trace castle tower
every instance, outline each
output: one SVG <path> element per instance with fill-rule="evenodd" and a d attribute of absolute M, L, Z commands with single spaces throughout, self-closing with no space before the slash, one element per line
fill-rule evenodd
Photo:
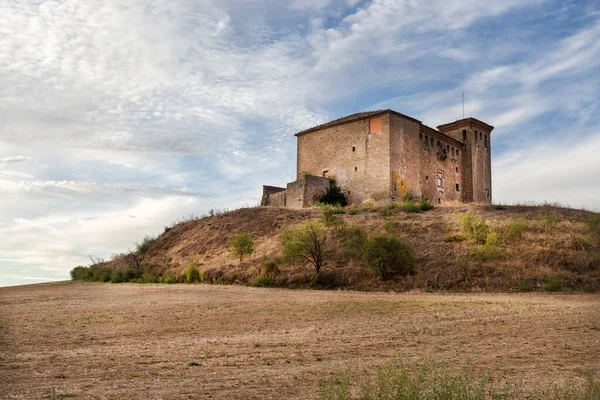
<path fill-rule="evenodd" d="M 462 172 L 462 202 L 492 202 L 491 155 L 491 133 L 494 127 L 474 118 L 467 118 L 450 123 L 438 126 L 437 129 L 441 132 L 463 143 Z"/>

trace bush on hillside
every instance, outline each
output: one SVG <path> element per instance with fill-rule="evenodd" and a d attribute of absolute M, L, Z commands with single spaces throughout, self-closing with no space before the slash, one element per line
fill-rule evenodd
<path fill-rule="evenodd" d="M 490 230 L 485 219 L 481 217 L 474 211 L 467 211 L 459 216 L 460 228 L 461 232 L 467 239 L 473 243 L 480 244 L 485 244 L 487 236 Z"/>
<path fill-rule="evenodd" d="M 363 251 L 363 258 L 369 268 L 378 274 L 384 281 L 395 275 L 403 275 L 415 272 L 416 262 L 409 246 L 402 242 L 399 238 L 385 235 L 378 235 L 370 238 L 366 241 Z"/>
<path fill-rule="evenodd" d="M 240 264 L 244 256 L 248 256 L 255 252 L 255 245 L 253 241 L 248 233 L 239 233 L 234 235 L 232 241 L 231 245 L 231 249 L 234 254 L 240 258 Z"/>
<path fill-rule="evenodd" d="M 184 272 L 184 276 L 187 283 L 196 283 L 200 282 L 200 272 L 194 265 L 190 264 L 189 263 Z"/>

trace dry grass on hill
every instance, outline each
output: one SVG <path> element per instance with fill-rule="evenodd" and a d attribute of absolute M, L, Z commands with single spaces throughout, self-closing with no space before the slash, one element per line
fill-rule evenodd
<path fill-rule="evenodd" d="M 330 240 L 331 250 L 318 282 L 313 281 L 314 269 L 309 265 L 287 265 L 280 262 L 272 284 L 277 286 L 302 287 L 313 285 L 324 287 L 342 287 L 363 290 L 406 290 L 416 288 L 438 290 L 544 290 L 550 282 L 556 282 L 558 289 L 594 291 L 600 289 L 600 235 L 589 227 L 589 221 L 600 216 L 588 211 L 549 206 L 448 205 L 439 207 L 427 212 L 414 214 L 402 212 L 387 213 L 382 208 L 362 208 L 341 216 L 347 226 L 360 228 L 368 234 L 391 232 L 409 244 L 417 257 L 417 274 L 383 281 L 367 269 L 360 260 L 349 260 L 340 255 L 340 241 Z M 245 284 L 261 274 L 261 260 L 267 257 L 278 259 L 281 255 L 281 236 L 284 230 L 321 217 L 320 209 L 295 210 L 275 208 L 244 208 L 235 211 L 181 223 L 169 228 L 152 242 L 144 264 L 155 274 L 169 273 L 179 276 L 188 265 L 194 265 L 200 270 L 207 281 Z M 466 210 L 474 210 L 498 235 L 498 243 L 491 252 L 486 247 L 469 243 L 460 232 L 459 218 Z M 231 239 L 237 233 L 249 233 L 256 243 L 256 253 L 240 264 L 239 259 L 230 251 Z M 113 269 L 123 265 L 117 260 L 105 264 Z M 512 231 L 520 224 L 517 234 Z"/>

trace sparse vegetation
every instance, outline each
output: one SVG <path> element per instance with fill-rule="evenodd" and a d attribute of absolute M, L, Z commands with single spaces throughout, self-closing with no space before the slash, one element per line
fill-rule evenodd
<path fill-rule="evenodd" d="M 385 281 L 395 275 L 403 275 L 415 272 L 416 263 L 409 246 L 402 242 L 399 238 L 385 235 L 378 235 L 370 238 L 366 241 L 363 251 L 363 257 L 369 268 L 375 272 Z"/>
<path fill-rule="evenodd" d="M 546 291 L 551 292 L 556 292 L 561 290 L 562 286 L 561 282 L 559 278 L 555 276 L 551 276 L 546 283 L 545 288 Z"/>
<path fill-rule="evenodd" d="M 192 264 L 188 264 L 184 272 L 185 279 L 187 283 L 196 283 L 200 282 L 200 271 Z"/>
<path fill-rule="evenodd" d="M 462 234 L 471 242 L 477 244 L 485 244 L 490 229 L 485 219 L 481 217 L 474 211 L 467 211 L 459 216 L 460 228 Z"/>
<path fill-rule="evenodd" d="M 320 222 L 310 221 L 298 227 L 298 228 L 285 231 L 282 237 L 283 249 L 283 254 L 285 258 L 294 262 L 300 258 L 313 265 L 318 274 L 325 263 L 326 257 L 328 234 Z"/>
<path fill-rule="evenodd" d="M 532 288 L 531 280 L 522 278 L 519 281 L 519 291 L 522 292 L 530 292 Z"/>
<path fill-rule="evenodd" d="M 523 218 L 513 218 L 509 223 L 507 227 L 507 238 L 512 241 L 517 241 L 521 240 L 528 227 L 528 221 Z"/>
<path fill-rule="evenodd" d="M 469 365 L 453 370 L 446 364 L 427 360 L 420 363 L 409 364 L 392 358 L 389 362 L 380 367 L 373 373 L 366 370 L 357 379 L 353 376 L 351 367 L 330 377 L 322 379 L 320 383 L 320 399 L 325 400 L 351 400 L 355 399 L 366 400 L 376 399 L 405 400 L 442 400 L 449 399 L 472 400 L 525 398 L 519 388 L 501 387 L 493 386 L 494 379 L 478 378 L 475 369 Z M 584 385 L 575 386 L 569 381 L 562 386 L 552 386 L 532 396 L 526 396 L 526 398 L 571 400 L 580 399 L 592 400 L 600 398 L 600 383 L 589 373 Z"/>
<path fill-rule="evenodd" d="M 596 215 L 594 216 L 589 218 L 587 222 L 587 224 L 593 233 L 600 237 L 600 215 Z"/>
<path fill-rule="evenodd" d="M 234 254 L 239 257 L 240 263 L 242 262 L 244 256 L 248 256 L 254 253 L 255 249 L 255 245 L 253 241 L 248 233 L 239 233 L 234 235 L 232 241 L 231 245 L 231 249 Z"/>

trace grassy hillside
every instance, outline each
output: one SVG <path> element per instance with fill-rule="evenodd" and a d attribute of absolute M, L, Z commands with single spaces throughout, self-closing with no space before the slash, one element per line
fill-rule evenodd
<path fill-rule="evenodd" d="M 282 236 L 286 230 L 293 229 L 309 221 L 323 221 L 321 209 L 296 210 L 273 208 L 245 208 L 217 215 L 195 218 L 165 228 L 164 233 L 155 239 L 147 239 L 138 250 L 138 270 L 156 275 L 169 276 L 169 281 L 185 281 L 185 268 L 195 268 L 200 272 L 193 280 L 211 283 L 227 283 L 290 287 L 339 287 L 363 290 L 491 290 L 514 291 L 563 290 L 594 291 L 600 289 L 600 215 L 592 212 L 549 206 L 514 206 L 454 205 L 437 207 L 429 211 L 416 213 L 406 212 L 399 205 L 380 208 L 346 208 L 343 214 L 331 215 L 324 230 L 327 236 L 323 267 L 317 276 L 314 266 L 304 260 L 286 261 L 282 256 Z M 352 241 L 359 235 L 364 239 L 378 235 L 397 238 L 411 248 L 415 263 L 413 274 L 396 274 L 385 280 L 369 267 Z M 231 250 L 232 237 L 247 232 L 255 244 L 255 252 L 241 261 Z M 102 268 L 121 269 L 135 266 L 130 256 L 123 254 L 97 266 Z"/>

